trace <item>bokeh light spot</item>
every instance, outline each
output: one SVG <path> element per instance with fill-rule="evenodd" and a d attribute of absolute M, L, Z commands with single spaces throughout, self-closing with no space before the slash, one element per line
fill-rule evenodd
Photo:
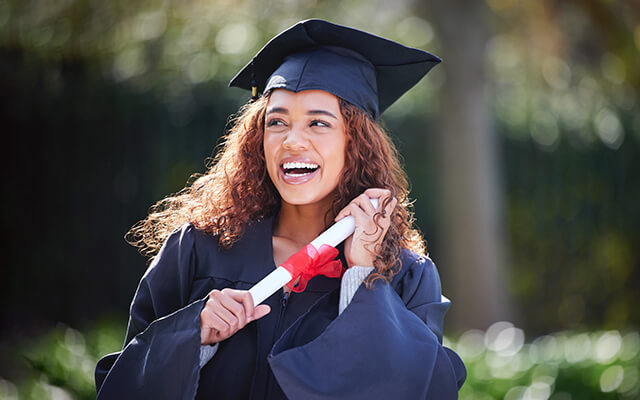
<path fill-rule="evenodd" d="M 637 367 L 628 367 L 624 368 L 623 375 L 623 380 L 617 390 L 621 393 L 625 393 L 633 391 L 639 391 L 640 389 L 639 382 L 640 384 L 640 375 Z"/>
<path fill-rule="evenodd" d="M 620 359 L 626 361 L 633 359 L 640 351 L 640 333 L 636 332 L 630 332 L 625 334 L 622 340 L 622 350 L 620 355 Z"/>
<path fill-rule="evenodd" d="M 622 347 L 622 339 L 619 332 L 615 331 L 609 331 L 602 334 L 595 343 L 594 354 L 594 358 L 600 363 L 605 364 L 611 362 L 618 354 Z"/>
<path fill-rule="evenodd" d="M 433 28 L 429 22 L 421 18 L 413 16 L 410 16 L 397 25 L 396 32 L 400 39 L 406 45 L 419 48 L 427 46 L 432 40 L 434 36 Z"/>
<path fill-rule="evenodd" d="M 474 330 L 470 330 L 463 333 L 459 339 L 456 349 L 460 355 L 464 359 L 471 359 L 475 358 L 483 353 L 485 349 L 484 332 L 480 330 Z"/>
<path fill-rule="evenodd" d="M 564 90 L 568 88 L 571 80 L 571 70 L 567 63 L 556 57 L 547 57 L 542 64 L 542 73 L 543 77 L 549 86 L 557 90 Z"/>
<path fill-rule="evenodd" d="M 195 53 L 200 51 L 205 47 L 205 43 L 208 38 L 210 33 L 210 29 L 209 25 L 201 21 L 199 21 L 187 25 L 183 28 L 178 40 L 178 45 L 181 49 L 180 50 L 185 53 Z"/>
<path fill-rule="evenodd" d="M 165 32 L 167 24 L 167 19 L 164 11 L 160 10 L 154 12 L 142 13 L 135 18 L 135 22 L 133 26 L 133 34 L 136 39 L 143 41 L 157 38 Z"/>
<path fill-rule="evenodd" d="M 195 55 L 189 63 L 186 71 L 189 82 L 195 84 L 203 82 L 212 78 L 216 73 L 218 64 L 214 57 L 206 53 L 200 53 Z"/>
<path fill-rule="evenodd" d="M 257 36 L 256 28 L 249 24 L 243 23 L 235 23 L 224 26 L 219 32 L 216 37 L 216 47 L 219 53 L 224 54 L 239 54 L 248 51 L 255 43 Z"/>
<path fill-rule="evenodd" d="M 616 113 L 608 108 L 603 108 L 595 115 L 594 122 L 596 132 L 603 143 L 608 147 L 615 150 L 619 148 L 623 142 L 624 138 L 624 133 L 622 125 Z"/>
<path fill-rule="evenodd" d="M 525 393 L 528 387 L 524 386 L 516 386 L 512 388 L 505 394 L 504 400 L 519 400 L 523 399 Z"/>
<path fill-rule="evenodd" d="M 146 69 L 146 61 L 143 47 L 139 46 L 132 46 L 119 53 L 114 60 L 113 69 L 112 69 L 114 78 L 118 81 L 123 81 L 143 73 Z"/>
<path fill-rule="evenodd" d="M 587 359 L 591 350 L 592 343 L 589 335 L 585 333 L 581 333 L 572 337 L 568 339 L 564 351 L 565 359 L 570 363 L 577 363 Z"/>
<path fill-rule="evenodd" d="M 550 377 L 542 377 L 544 378 L 539 378 L 534 382 L 526 389 L 524 394 L 522 398 L 524 400 L 546 400 L 550 398 L 551 392 L 551 386 L 554 380 Z"/>
<path fill-rule="evenodd" d="M 556 144 L 559 138 L 559 130 L 556 118 L 552 113 L 545 111 L 539 110 L 534 113 L 530 127 L 530 132 L 533 139 L 544 148 L 550 149 Z"/>
<path fill-rule="evenodd" d="M 604 370 L 600 377 L 600 387 L 603 392 L 611 392 L 615 390 L 620 386 L 623 381 L 624 375 L 624 369 L 619 365 L 614 365 Z"/>

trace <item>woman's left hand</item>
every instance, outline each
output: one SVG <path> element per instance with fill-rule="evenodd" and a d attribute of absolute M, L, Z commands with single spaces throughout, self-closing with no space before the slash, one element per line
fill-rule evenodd
<path fill-rule="evenodd" d="M 378 220 L 379 226 L 374 220 L 374 215 L 379 211 L 374 208 L 369 199 L 372 198 L 378 198 L 378 207 L 382 207 L 385 200 L 391 196 L 390 190 L 375 188 L 370 188 L 357 197 L 348 205 L 342 210 L 338 214 L 335 219 L 337 221 L 349 215 L 353 216 L 355 220 L 355 233 L 345 241 L 345 255 L 349 268 L 355 265 L 362 266 L 374 266 L 374 262 L 381 249 L 381 245 L 385 235 L 390 225 L 392 213 L 397 203 L 397 199 L 394 197 L 384 209 L 381 216 Z"/>

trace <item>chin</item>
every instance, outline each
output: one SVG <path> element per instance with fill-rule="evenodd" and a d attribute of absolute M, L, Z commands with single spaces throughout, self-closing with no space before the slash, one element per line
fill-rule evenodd
<path fill-rule="evenodd" d="M 306 196 L 284 196 L 283 195 L 282 200 L 288 204 L 293 205 L 308 205 L 313 204 L 318 202 L 318 200 L 313 198 L 310 198 Z"/>
<path fill-rule="evenodd" d="M 296 195 L 294 194 L 289 194 L 281 195 L 282 201 L 288 204 L 296 206 L 300 206 L 317 204 L 324 201 L 328 200 L 328 196 L 315 196 L 307 193 L 305 194 Z"/>

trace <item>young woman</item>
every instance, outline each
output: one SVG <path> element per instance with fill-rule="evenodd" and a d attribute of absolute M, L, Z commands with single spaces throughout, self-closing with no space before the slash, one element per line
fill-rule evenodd
<path fill-rule="evenodd" d="M 425 255 L 422 237 L 414 227 L 409 205 L 407 183 L 392 142 L 376 121 L 380 114 L 440 61 L 436 56 L 357 30 L 317 20 L 300 22 L 270 41 L 230 84 L 264 93 L 243 108 L 210 170 L 181 192 L 158 203 L 147 218 L 131 230 L 143 250 L 154 257 L 134 296 L 124 350 L 101 358 L 96 370 L 98 398 L 328 399 L 455 398 L 466 376 L 461 359 L 442 345 L 442 319 L 449 303 L 441 294 L 439 277 L 433 263 Z M 255 306 L 247 290 L 332 224 L 347 216 L 354 216 L 356 230 L 339 249 L 339 257 L 346 269 L 342 278 L 319 276 L 298 284 L 307 288 L 295 294 L 287 287 Z M 368 199 L 378 198 L 377 210 Z"/>

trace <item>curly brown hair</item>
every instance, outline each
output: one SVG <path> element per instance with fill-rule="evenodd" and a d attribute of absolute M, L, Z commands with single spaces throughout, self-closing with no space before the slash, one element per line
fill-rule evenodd
<path fill-rule="evenodd" d="M 224 138 L 216 155 L 205 174 L 193 176 L 188 185 L 179 192 L 160 201 L 150 208 L 148 217 L 134 225 L 126 236 L 127 241 L 152 260 L 170 233 L 189 221 L 198 229 L 217 236 L 219 245 L 227 250 L 238 240 L 247 224 L 255 220 L 276 215 L 280 206 L 280 196 L 268 175 L 264 155 L 263 142 L 264 122 L 269 93 L 258 99 L 243 106 L 231 122 L 232 128 Z M 399 270 L 399 259 L 402 247 L 424 255 L 425 247 L 421 233 L 415 228 L 411 202 L 408 197 L 408 181 L 400 164 L 397 151 L 389 136 L 382 127 L 361 110 L 340 98 L 341 113 L 347 130 L 347 141 L 343 176 L 334 193 L 331 209 L 327 211 L 328 222 L 354 198 L 369 188 L 389 189 L 398 202 L 391 216 L 391 223 L 375 261 L 376 273 L 371 276 L 369 283 L 380 278 L 389 281 Z M 378 212 L 374 217 L 377 224 L 382 215 Z M 384 209 L 391 200 L 389 197 L 380 209 Z"/>

